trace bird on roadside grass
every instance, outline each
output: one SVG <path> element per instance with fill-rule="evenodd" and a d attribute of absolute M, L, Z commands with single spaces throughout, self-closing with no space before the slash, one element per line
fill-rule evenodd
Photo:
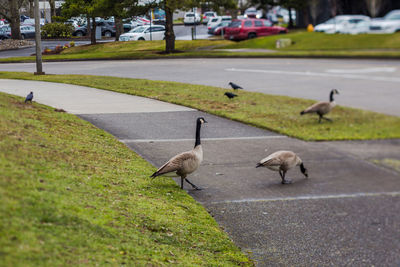
<path fill-rule="evenodd" d="M 308 172 L 304 165 L 302 161 L 294 152 L 290 151 L 278 151 L 273 153 L 267 157 L 261 160 L 256 166 L 256 168 L 261 167 L 265 167 L 269 169 L 274 171 L 278 171 L 280 175 L 282 180 L 282 184 L 290 184 L 292 180 L 285 179 L 286 173 L 288 170 L 296 166 L 300 166 L 301 172 L 308 178 Z"/>
<path fill-rule="evenodd" d="M 239 89 L 243 89 L 243 88 L 236 84 L 231 82 L 229 82 L 229 84 L 232 88 L 232 89 L 236 90 Z"/>
<path fill-rule="evenodd" d="M 196 121 L 196 138 L 195 142 L 194 149 L 186 152 L 181 153 L 173 157 L 169 160 L 163 165 L 154 173 L 150 177 L 154 178 L 160 175 L 168 173 L 174 172 L 181 177 L 181 189 L 183 189 L 183 184 L 185 180 L 196 190 L 201 190 L 201 189 L 189 181 L 186 177 L 197 169 L 201 163 L 203 159 L 203 152 L 200 137 L 200 133 L 201 125 L 208 122 L 202 117 L 198 117 Z"/>
<path fill-rule="evenodd" d="M 229 98 L 230 99 L 234 99 L 232 98 L 239 96 L 235 94 L 230 92 L 226 92 L 223 94 Z"/>
<path fill-rule="evenodd" d="M 33 97 L 33 92 L 31 92 L 26 96 L 25 101 L 25 103 L 30 102 L 32 103 Z"/>
<path fill-rule="evenodd" d="M 339 94 L 338 90 L 336 89 L 332 89 L 330 93 L 330 101 L 328 102 L 320 102 L 316 103 L 302 111 L 301 111 L 300 115 L 303 115 L 309 113 L 315 113 L 319 115 L 319 123 L 321 123 L 321 119 L 326 119 L 324 120 L 332 121 L 333 120 L 325 117 L 324 116 L 324 115 L 330 112 L 336 104 L 333 98 L 334 94 Z"/>

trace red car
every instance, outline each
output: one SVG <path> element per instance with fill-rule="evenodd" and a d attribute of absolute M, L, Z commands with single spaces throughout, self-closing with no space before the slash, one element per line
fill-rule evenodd
<path fill-rule="evenodd" d="M 254 38 L 262 36 L 266 36 L 270 35 L 287 33 L 288 31 L 285 27 L 273 26 L 269 20 L 261 19 L 239 19 L 237 20 L 233 20 L 232 23 L 225 27 L 224 32 L 225 30 L 224 38 L 231 40 L 242 40 Z"/>

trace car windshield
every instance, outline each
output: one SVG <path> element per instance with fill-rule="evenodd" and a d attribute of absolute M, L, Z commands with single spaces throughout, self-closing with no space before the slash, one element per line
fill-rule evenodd
<path fill-rule="evenodd" d="M 225 17 L 227 18 L 222 18 L 222 21 L 231 21 L 231 18 L 229 17 Z"/>
<path fill-rule="evenodd" d="M 186 17 L 194 17 L 194 14 L 190 13 L 192 14 L 186 14 Z"/>
<path fill-rule="evenodd" d="M 139 26 L 141 27 L 137 27 L 129 31 L 131 33 L 139 33 L 143 32 L 146 28 L 147 27 Z"/>
<path fill-rule="evenodd" d="M 214 18 L 210 21 L 213 22 L 219 21 L 218 20 L 218 18 Z"/>
<path fill-rule="evenodd" d="M 345 21 L 347 19 L 343 18 L 332 18 L 330 19 L 323 24 L 339 24 Z"/>
<path fill-rule="evenodd" d="M 400 20 L 400 13 L 392 13 L 390 14 L 391 13 L 387 14 L 384 18 L 386 20 Z"/>
<path fill-rule="evenodd" d="M 241 21 L 234 21 L 230 23 L 228 27 L 233 28 L 237 28 L 241 26 Z"/>

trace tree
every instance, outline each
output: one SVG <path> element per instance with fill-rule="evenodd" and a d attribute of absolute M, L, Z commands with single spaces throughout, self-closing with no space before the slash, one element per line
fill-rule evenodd
<path fill-rule="evenodd" d="M 24 0 L 0 0 L 0 15 L 4 16 L 10 23 L 11 29 L 11 38 L 14 39 L 21 39 L 20 28 L 20 15 L 19 10 L 23 4 Z"/>
<path fill-rule="evenodd" d="M 365 0 L 365 1 L 367 5 L 368 10 L 372 18 L 376 17 L 381 10 L 384 5 L 386 1 L 384 0 Z"/>
<path fill-rule="evenodd" d="M 313 25 L 316 25 L 316 22 L 318 14 L 318 8 L 319 0 L 309 0 L 310 12 L 310 14 L 312 18 Z"/>
<path fill-rule="evenodd" d="M 196 0 L 163 0 L 159 5 L 159 7 L 164 9 L 166 16 L 166 25 L 165 38 L 166 44 L 165 49 L 165 53 L 173 53 L 175 50 L 175 36 L 173 28 L 173 15 L 174 11 L 178 9 L 185 10 L 200 6 L 204 2 L 210 3 L 212 6 L 220 8 L 229 8 L 236 7 L 236 2 L 231 0 L 216 0 L 212 1 Z"/>

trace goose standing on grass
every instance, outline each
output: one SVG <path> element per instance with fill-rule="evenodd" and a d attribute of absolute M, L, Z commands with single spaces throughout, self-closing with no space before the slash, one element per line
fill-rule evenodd
<path fill-rule="evenodd" d="M 33 92 L 31 92 L 26 96 L 25 103 L 30 102 L 32 103 L 33 97 Z"/>
<path fill-rule="evenodd" d="M 326 119 L 324 120 L 332 121 L 331 119 L 327 118 L 324 117 L 325 114 L 329 113 L 336 104 L 333 97 L 334 94 L 339 94 L 338 90 L 334 89 L 332 89 L 330 93 L 330 101 L 328 102 L 319 102 L 314 104 L 306 109 L 299 114 L 302 115 L 309 113 L 317 113 L 319 116 L 319 123 L 321 123 L 321 119 Z"/>
<path fill-rule="evenodd" d="M 267 157 L 261 160 L 256 166 L 256 168 L 261 167 L 265 167 L 269 169 L 274 171 L 278 171 L 280 175 L 282 180 L 282 184 L 290 184 L 292 180 L 285 179 L 286 172 L 290 169 L 296 166 L 300 166 L 301 172 L 308 178 L 308 172 L 304 165 L 302 161 L 294 152 L 290 151 L 278 151 L 273 153 Z"/>
<path fill-rule="evenodd" d="M 169 160 L 163 165 L 154 173 L 149 177 L 153 178 L 163 174 L 174 172 L 181 177 L 181 190 L 185 179 L 193 188 L 197 190 L 201 190 L 201 189 L 189 181 L 186 177 L 189 174 L 193 172 L 198 168 L 201 163 L 203 159 L 203 153 L 200 138 L 200 130 L 202 124 L 208 122 L 202 117 L 198 117 L 196 125 L 196 139 L 194 147 L 191 151 L 184 152 L 177 155 L 173 157 Z"/>

